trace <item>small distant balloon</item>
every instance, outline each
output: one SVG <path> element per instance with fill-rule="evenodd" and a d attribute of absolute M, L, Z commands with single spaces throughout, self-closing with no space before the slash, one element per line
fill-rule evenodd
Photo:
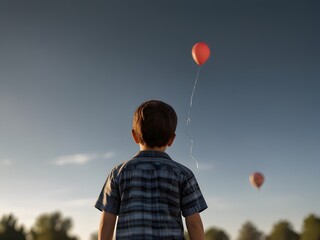
<path fill-rule="evenodd" d="M 255 172 L 251 174 L 249 179 L 251 184 L 255 187 L 259 189 L 260 189 L 260 188 L 263 184 L 265 179 L 263 174 L 259 172 Z"/>
<path fill-rule="evenodd" d="M 206 43 L 202 42 L 199 42 L 195 44 L 192 49 L 192 56 L 195 62 L 200 66 L 206 62 L 210 56 L 210 49 Z"/>

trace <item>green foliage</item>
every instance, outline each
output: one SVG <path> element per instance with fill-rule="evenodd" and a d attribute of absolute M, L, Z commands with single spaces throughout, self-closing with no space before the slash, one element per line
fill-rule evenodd
<path fill-rule="evenodd" d="M 22 226 L 17 226 L 17 220 L 12 214 L 3 216 L 0 220 L 0 240 L 77 240 L 77 238 L 69 235 L 69 232 L 72 227 L 72 221 L 68 218 L 63 219 L 59 211 L 51 214 L 43 214 L 38 217 L 33 227 L 31 228 L 30 233 L 26 234 Z M 240 229 L 237 240 L 316 240 L 320 240 L 320 217 L 311 214 L 304 219 L 304 221 L 301 236 L 293 230 L 291 224 L 287 221 L 282 220 L 275 224 L 270 234 L 265 239 L 261 232 L 250 222 L 245 222 Z M 213 227 L 205 231 L 205 240 L 229 240 L 228 235 L 223 230 Z M 90 240 L 98 240 L 98 233 L 95 232 L 90 235 Z M 187 232 L 185 232 L 184 236 L 186 240 L 190 239 Z"/>
<path fill-rule="evenodd" d="M 309 216 L 304 219 L 303 228 L 300 240 L 320 240 L 320 218 L 312 214 L 309 215 Z"/>
<path fill-rule="evenodd" d="M 229 238 L 227 234 L 222 230 L 217 228 L 211 227 L 213 228 L 208 229 L 205 233 L 205 240 L 229 240 Z"/>
<path fill-rule="evenodd" d="M 22 225 L 21 227 L 17 227 L 17 221 L 15 217 L 11 214 L 7 216 L 3 216 L 1 220 L 0 221 L 0 240 L 26 240 L 26 236 L 25 234 Z"/>
<path fill-rule="evenodd" d="M 90 240 L 98 240 L 98 233 L 96 232 L 94 233 L 92 233 L 90 237 Z"/>
<path fill-rule="evenodd" d="M 274 225 L 271 233 L 268 237 L 267 240 L 299 240 L 299 234 L 295 233 L 291 225 L 288 221 L 282 220 L 284 221 L 280 221 Z M 309 238 L 308 240 L 310 240 Z"/>
<path fill-rule="evenodd" d="M 262 233 L 258 231 L 254 224 L 250 223 L 252 222 L 246 221 L 248 222 L 244 223 L 239 232 L 238 240 L 259 240 L 263 239 L 263 237 Z"/>
<path fill-rule="evenodd" d="M 68 233 L 72 226 L 72 222 L 71 219 L 66 218 L 64 220 L 59 212 L 54 212 L 56 213 L 48 214 L 44 214 L 38 217 L 35 224 L 31 230 L 31 235 L 33 240 L 77 240 L 77 238 L 69 236 L 69 234 Z"/>

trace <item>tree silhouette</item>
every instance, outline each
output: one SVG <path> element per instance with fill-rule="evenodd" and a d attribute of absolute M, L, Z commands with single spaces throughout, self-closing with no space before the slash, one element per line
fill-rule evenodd
<path fill-rule="evenodd" d="M 90 236 L 90 240 L 98 240 L 98 234 L 96 231 L 94 234 L 93 232 Z"/>
<path fill-rule="evenodd" d="M 300 240 L 320 240 L 320 218 L 312 214 L 309 215 L 309 216 L 304 219 L 303 229 L 302 232 Z"/>
<path fill-rule="evenodd" d="M 299 234 L 295 233 L 291 225 L 288 221 L 283 220 L 281 221 L 280 221 L 274 225 L 271 233 L 267 238 L 267 240 L 299 240 Z M 309 238 L 308 240 L 310 240 Z"/>
<path fill-rule="evenodd" d="M 72 227 L 72 222 L 70 218 L 62 218 L 62 215 L 58 211 L 50 214 L 43 214 L 39 216 L 29 232 L 25 231 L 22 226 L 17 226 L 17 219 L 12 215 L 14 214 L 4 215 L 0 220 L 0 240 L 77 240 L 77 238 L 68 234 Z M 292 225 L 287 220 L 281 220 L 274 225 L 270 234 L 265 237 L 254 225 L 254 224 L 248 221 L 244 223 L 239 231 L 239 235 L 236 240 L 316 240 L 320 240 L 320 217 L 310 213 L 304 220 L 301 236 L 293 230 Z M 222 230 L 218 228 L 212 227 L 205 232 L 205 240 L 229 240 L 229 236 Z M 98 232 L 93 232 L 90 237 L 90 240 L 98 240 Z M 188 232 L 184 232 L 185 239 L 189 240 Z"/>
<path fill-rule="evenodd" d="M 239 236 L 238 236 L 237 240 L 262 240 L 263 238 L 263 237 L 262 233 L 258 231 L 254 224 L 248 221 L 247 220 L 242 226 L 239 232 Z"/>
<path fill-rule="evenodd" d="M 0 221 L 0 240 L 26 240 L 26 237 L 22 226 L 18 227 L 15 225 L 17 225 L 17 221 L 15 217 L 11 214 L 7 215 L 9 216 L 3 216 L 1 220 Z"/>
<path fill-rule="evenodd" d="M 71 237 L 68 233 L 72 226 L 72 222 L 70 218 L 62 219 L 62 215 L 58 212 L 57 212 L 50 214 L 46 214 L 40 215 L 37 219 L 35 224 L 32 228 L 31 231 L 31 235 L 33 240 L 77 240 L 77 238 L 75 237 Z"/>
<path fill-rule="evenodd" d="M 212 227 L 206 231 L 205 234 L 205 240 L 229 240 L 229 238 L 227 234 L 222 230 L 214 227 Z"/>

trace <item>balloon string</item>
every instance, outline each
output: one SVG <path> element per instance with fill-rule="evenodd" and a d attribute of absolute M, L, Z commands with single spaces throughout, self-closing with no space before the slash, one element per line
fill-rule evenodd
<path fill-rule="evenodd" d="M 193 149 L 194 141 L 191 135 L 188 130 L 189 130 L 189 126 L 191 122 L 191 116 L 190 118 L 191 112 L 191 111 L 193 103 L 193 99 L 194 95 L 198 80 L 199 75 L 201 68 L 200 66 L 198 69 L 198 72 L 195 81 L 192 93 L 190 98 L 189 111 L 188 109 L 187 121 L 186 126 L 187 124 L 187 136 L 189 137 L 190 143 L 190 148 L 189 152 L 190 158 L 196 163 L 197 169 L 199 166 L 198 161 L 196 159 L 192 154 Z"/>

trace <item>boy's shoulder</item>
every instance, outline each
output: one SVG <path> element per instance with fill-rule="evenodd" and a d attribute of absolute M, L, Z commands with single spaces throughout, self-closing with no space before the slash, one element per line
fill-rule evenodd
<path fill-rule="evenodd" d="M 125 161 L 118 165 L 113 169 L 117 175 L 124 171 L 141 170 L 146 170 L 144 171 L 151 170 L 149 171 L 156 170 L 163 170 L 172 172 L 183 176 L 189 178 L 194 176 L 193 172 L 187 167 L 180 163 L 173 160 L 167 153 L 158 151 L 153 151 L 149 150 L 147 151 L 141 151 L 136 154 L 132 159 Z"/>

